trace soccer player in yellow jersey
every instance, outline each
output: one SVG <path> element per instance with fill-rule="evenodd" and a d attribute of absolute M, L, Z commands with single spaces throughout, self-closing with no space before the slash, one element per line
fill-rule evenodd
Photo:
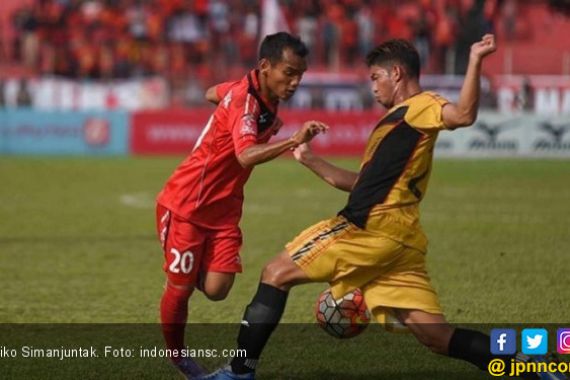
<path fill-rule="evenodd" d="M 356 288 L 360 288 L 370 311 L 379 323 L 386 323 L 390 317 L 407 326 L 420 342 L 437 353 L 466 360 L 485 370 L 491 358 L 489 337 L 477 331 L 455 328 L 446 322 L 426 270 L 425 259 L 427 239 L 419 223 L 419 204 L 425 194 L 431 172 L 434 147 L 439 130 L 469 126 L 475 121 L 478 109 L 481 68 L 484 58 L 496 50 L 494 35 L 485 35 L 482 40 L 472 45 L 467 72 L 458 102 L 452 103 L 435 93 L 422 90 L 419 84 L 420 64 L 417 51 L 408 41 L 390 40 L 375 48 L 367 57 L 374 96 L 388 111 L 372 129 L 359 173 L 340 168 L 314 155 L 307 144 L 300 145 L 294 152 L 296 159 L 332 186 L 350 193 L 347 205 L 334 217 L 316 224 L 302 232 L 277 256 L 265 266 L 257 292 L 245 312 L 238 338 L 238 347 L 247 351 L 247 358 L 233 358 L 229 366 L 209 375 L 208 379 L 253 379 L 258 358 L 271 334 L 281 318 L 289 291 L 293 286 L 310 282 L 329 282 L 333 296 L 339 298 Z"/>

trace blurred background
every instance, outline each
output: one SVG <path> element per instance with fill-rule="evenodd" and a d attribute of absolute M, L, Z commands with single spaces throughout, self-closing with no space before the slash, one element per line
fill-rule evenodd
<path fill-rule="evenodd" d="M 310 49 L 309 69 L 297 94 L 282 107 L 292 111 L 283 116 L 292 124 L 313 115 L 310 111 L 359 112 L 339 125 L 342 137 L 357 142 L 353 148 L 327 149 L 329 153 L 349 154 L 360 151 L 367 134 L 354 124 L 368 126 L 376 120 L 381 110 L 371 97 L 363 58 L 370 49 L 387 38 L 403 38 L 412 40 L 420 53 L 423 66 L 422 83 L 425 88 L 440 92 L 452 100 L 457 98 L 465 71 L 470 45 L 486 33 L 496 33 L 500 50 L 485 62 L 481 105 L 483 109 L 496 112 L 480 131 L 487 142 L 496 137 L 487 133 L 492 126 L 506 122 L 500 116 L 522 112 L 551 116 L 570 114 L 570 22 L 567 0 L 264 0 L 3 0 L 0 4 L 0 104 L 4 144 L 0 144 L 0 153 L 81 153 L 86 151 L 57 143 L 76 133 L 65 128 L 66 120 L 77 120 L 86 132 L 87 145 L 98 149 L 119 139 L 113 153 L 185 153 L 211 112 L 203 97 L 205 89 L 216 83 L 241 78 L 248 69 L 255 66 L 259 42 L 266 34 L 285 29 L 301 37 Z M 561 122 L 550 120 L 532 120 L 536 133 L 517 144 L 536 144 L 537 135 L 561 144 Z M 463 149 L 450 149 L 444 140 L 437 149 L 444 155 L 470 155 Z M 65 116 L 30 117 L 32 112 L 71 111 Z M 60 129 L 46 129 L 41 123 L 56 118 Z M 83 112 L 104 112 L 89 118 Z M 28 109 L 26 114 L 10 112 L 17 109 Z M 452 145 L 461 145 L 461 139 L 456 136 Z M 523 155 L 536 154 L 523 147 Z M 339 124 L 336 116 L 327 119 Z"/>

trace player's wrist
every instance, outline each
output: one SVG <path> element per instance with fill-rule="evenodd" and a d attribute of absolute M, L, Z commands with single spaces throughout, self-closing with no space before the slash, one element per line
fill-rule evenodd
<path fill-rule="evenodd" d="M 296 136 L 292 136 L 287 140 L 288 144 L 288 148 L 293 148 L 293 149 L 298 147 L 298 146 L 302 144 L 302 142 L 298 142 L 295 137 Z"/>
<path fill-rule="evenodd" d="M 483 58 L 481 55 L 473 53 L 471 53 L 470 56 L 470 61 L 472 64 L 479 65 L 482 63 Z"/>
<path fill-rule="evenodd" d="M 311 166 L 312 168 L 314 161 L 315 163 L 315 155 L 311 152 L 304 152 L 300 157 L 299 162 L 305 166 L 310 168 Z"/>

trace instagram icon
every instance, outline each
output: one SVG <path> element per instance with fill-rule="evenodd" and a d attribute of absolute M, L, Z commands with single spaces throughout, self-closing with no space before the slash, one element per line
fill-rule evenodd
<path fill-rule="evenodd" d="M 570 328 L 559 328 L 557 332 L 557 352 L 560 354 L 570 354 Z"/>

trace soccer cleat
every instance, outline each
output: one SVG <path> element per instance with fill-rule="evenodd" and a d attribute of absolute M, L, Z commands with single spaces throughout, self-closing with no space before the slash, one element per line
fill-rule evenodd
<path fill-rule="evenodd" d="M 544 372 L 536 372 L 540 380 L 568 380 L 568 377 L 564 374 L 558 371 L 556 372 Z M 546 356 L 537 356 L 533 358 L 533 361 L 539 363 L 543 362 L 547 363 L 558 362 L 558 360 L 553 354 L 549 354 Z"/>
<path fill-rule="evenodd" d="M 216 371 L 212 373 L 198 378 L 197 380 L 255 380 L 255 373 L 236 374 L 232 372 L 230 367 L 228 365 L 227 367 L 221 368 Z"/>
<path fill-rule="evenodd" d="M 553 354 L 548 354 L 545 356 L 540 355 L 538 356 L 530 356 L 519 353 L 516 356 L 516 360 L 522 362 L 529 363 L 527 362 L 542 363 L 554 363 L 559 362 L 558 358 Z M 532 373 L 534 379 L 541 380 L 570 380 L 566 375 L 560 372 L 544 372 L 539 371 Z"/>
<path fill-rule="evenodd" d="M 190 380 L 193 379 L 197 379 L 206 374 L 206 371 L 197 363 L 193 360 L 189 358 L 183 358 L 182 360 L 174 364 L 177 369 L 184 375 L 186 379 Z"/>

